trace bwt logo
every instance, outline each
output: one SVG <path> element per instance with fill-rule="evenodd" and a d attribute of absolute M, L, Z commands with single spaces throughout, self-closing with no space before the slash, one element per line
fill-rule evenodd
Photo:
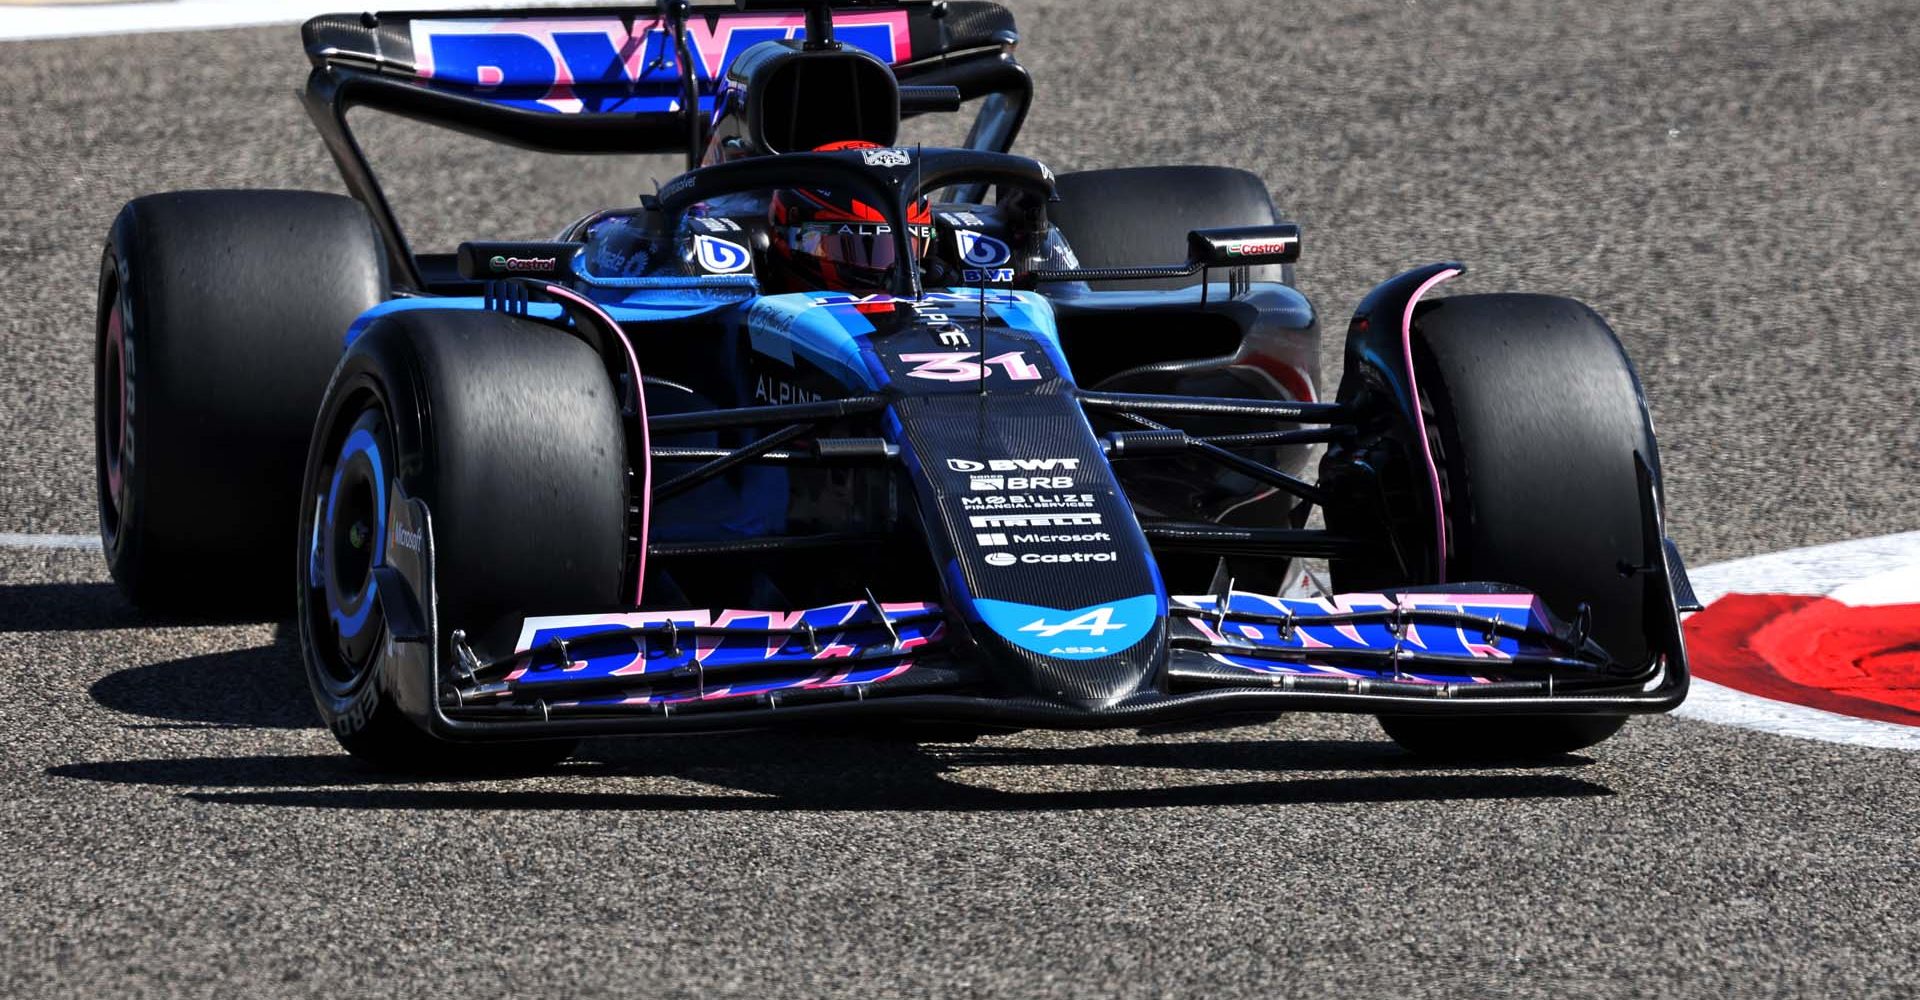
<path fill-rule="evenodd" d="M 982 462 L 960 459 L 948 459 L 947 464 L 952 471 L 965 473 L 1035 471 L 1033 472 L 1076 471 L 1080 468 L 1080 459 L 1005 459 Z"/>
<path fill-rule="evenodd" d="M 491 91 L 495 101 L 532 110 L 565 113 L 658 113 L 678 110 L 679 68 L 668 33 L 651 21 L 637 21 L 631 29 L 618 17 L 586 16 L 567 18 L 426 19 L 410 22 L 417 76 L 442 84 Z M 805 16 L 797 14 L 691 17 L 686 34 L 696 62 L 695 73 L 709 92 L 738 55 L 757 43 L 803 37 Z M 912 57 L 906 11 L 867 12 L 836 15 L 835 34 L 840 43 L 865 50 L 892 64 Z M 702 98 L 703 107 L 711 107 L 711 96 Z"/>

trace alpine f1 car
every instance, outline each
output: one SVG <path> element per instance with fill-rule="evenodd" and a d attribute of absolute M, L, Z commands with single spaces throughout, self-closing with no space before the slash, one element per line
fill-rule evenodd
<path fill-rule="evenodd" d="M 1152 167 L 1061 173 L 1010 151 L 1033 95 L 1008 12 L 976 0 L 665 2 L 656 7 L 318 16 L 302 28 L 312 70 L 303 98 L 352 195 L 214 190 L 144 196 L 125 207 L 109 235 L 98 298 L 98 465 L 102 534 L 114 577 L 137 604 L 203 612 L 292 608 L 318 710 L 348 751 L 387 766 L 526 763 L 563 757 L 576 738 L 804 726 L 955 737 L 1028 728 L 1219 727 L 1296 710 L 1374 713 L 1402 745 L 1428 753 L 1548 754 L 1598 743 L 1634 714 L 1673 709 L 1688 686 L 1678 614 L 1693 598 L 1665 533 L 1659 454 L 1636 374 L 1608 325 L 1581 303 L 1541 294 L 1429 295 L 1465 267 L 1438 262 L 1386 280 L 1353 313 L 1337 393 L 1320 391 L 1318 314 L 1291 282 L 1301 240 L 1254 175 L 1222 167 Z M 688 170 L 647 196 L 560 227 L 552 242 L 466 242 L 450 255 L 412 251 L 346 120 L 363 105 L 545 152 L 686 153 Z M 960 148 L 902 145 L 902 119 L 972 107 L 976 118 Z M 1308 560 L 1325 560 L 1323 588 L 1299 583 Z"/>

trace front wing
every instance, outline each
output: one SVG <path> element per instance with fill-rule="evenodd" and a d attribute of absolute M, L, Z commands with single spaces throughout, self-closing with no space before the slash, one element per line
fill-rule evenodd
<path fill-rule="evenodd" d="M 1213 717 L 1303 710 L 1393 714 L 1611 714 L 1668 712 L 1684 698 L 1688 680 L 1683 656 L 1660 656 L 1645 664 L 1614 664 L 1585 637 L 1585 622 L 1559 623 L 1532 595 L 1489 586 L 1288 600 L 1249 593 L 1172 597 L 1167 606 L 1168 660 L 1155 687 L 1095 708 L 1026 695 L 998 695 L 991 668 L 968 642 L 969 623 L 955 622 L 938 604 L 882 602 L 870 596 L 812 609 L 635 612 L 534 617 L 523 622 L 512 651 L 484 659 L 459 631 L 440 643 L 434 610 L 432 525 L 427 507 L 395 491 L 386 565 L 378 569 L 378 593 L 391 628 L 380 675 L 402 708 L 436 736 L 460 740 L 743 730 L 861 718 L 967 724 L 987 728 L 1125 728 L 1191 724 Z"/>

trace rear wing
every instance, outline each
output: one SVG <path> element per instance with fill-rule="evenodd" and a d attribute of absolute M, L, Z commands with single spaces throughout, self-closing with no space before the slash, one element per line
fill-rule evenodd
<path fill-rule="evenodd" d="M 392 275 L 405 286 L 423 287 L 419 269 L 346 118 L 349 109 L 367 106 L 525 148 L 557 153 L 667 153 L 685 150 L 696 123 L 712 113 L 716 94 L 734 57 L 761 41 L 804 37 L 804 2 L 737 0 L 724 6 L 693 6 L 685 33 L 696 92 L 693 108 L 687 107 L 676 46 L 655 5 L 320 15 L 302 25 L 302 40 L 313 67 L 303 98 L 351 193 L 369 207 L 388 247 Z M 1018 39 L 1011 13 L 989 0 L 882 0 L 835 6 L 834 35 L 845 45 L 866 49 L 891 65 L 903 86 L 956 87 L 962 100 L 983 99 L 966 144 L 1003 153 L 1010 148 L 1032 100 L 1031 82 L 1012 54 Z"/>

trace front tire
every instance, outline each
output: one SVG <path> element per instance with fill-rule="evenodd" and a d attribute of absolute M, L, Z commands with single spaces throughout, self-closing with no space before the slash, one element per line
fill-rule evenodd
<path fill-rule="evenodd" d="M 546 765 L 570 755 L 573 741 L 458 745 L 432 737 L 401 709 L 392 691 L 397 679 L 380 676 L 385 622 L 371 568 L 382 556 L 393 486 L 425 504 L 431 514 L 441 663 L 450 657 L 449 635 L 458 628 L 477 638 L 529 611 L 612 611 L 620 600 L 626 526 L 624 440 L 615 393 L 597 354 L 570 334 L 533 321 L 487 312 L 423 310 L 395 313 L 376 322 L 351 346 L 331 384 L 311 445 L 301 507 L 299 628 L 309 682 L 321 715 L 342 746 L 356 757 L 387 770 L 495 769 Z"/>
<path fill-rule="evenodd" d="M 1418 306 L 1414 323 L 1416 370 L 1436 465 L 1441 476 L 1448 549 L 1446 580 L 1498 582 L 1528 588 L 1565 620 L 1583 603 L 1591 608 L 1594 638 L 1619 663 L 1640 664 L 1654 653 L 1648 624 L 1658 612 L 1641 568 L 1659 541 L 1649 538 L 1636 456 L 1657 476 L 1660 461 L 1637 376 L 1611 328 L 1587 306 L 1569 299 L 1538 295 L 1498 294 L 1448 297 Z M 1476 759 L 1546 757 L 1597 745 L 1623 728 L 1625 715 L 1594 716 L 1382 717 L 1383 729 L 1405 748 L 1424 755 Z"/>

